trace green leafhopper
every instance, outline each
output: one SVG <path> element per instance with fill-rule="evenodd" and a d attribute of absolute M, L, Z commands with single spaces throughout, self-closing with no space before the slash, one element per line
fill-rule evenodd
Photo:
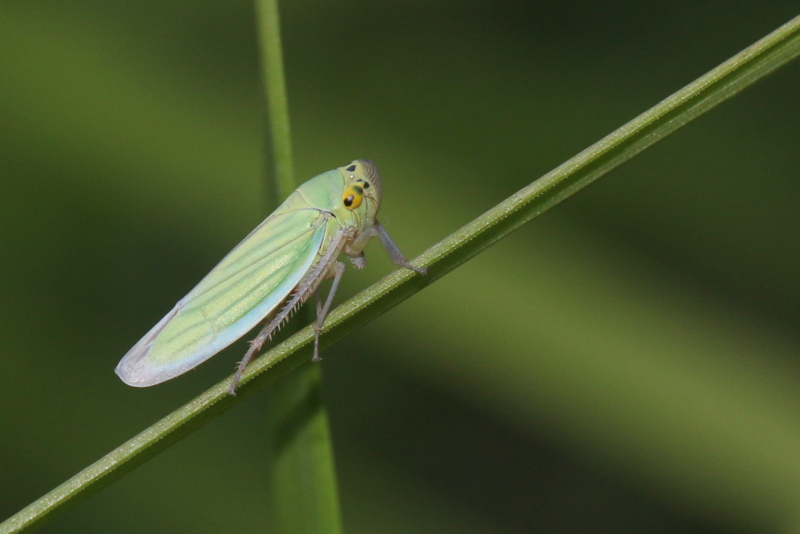
<path fill-rule="evenodd" d="M 363 250 L 370 239 L 377 236 L 394 263 L 424 275 L 427 269 L 411 266 L 376 217 L 381 202 L 382 182 L 377 166 L 371 160 L 361 159 L 339 168 L 320 174 L 300 186 L 266 219 L 241 242 L 191 291 L 124 356 L 115 371 L 126 384 L 137 387 L 152 386 L 183 374 L 216 354 L 244 335 L 267 317 L 271 319 L 252 342 L 231 383 L 229 393 L 233 394 L 244 370 L 263 345 L 313 293 L 317 293 L 317 317 L 313 360 L 319 361 L 319 334 L 345 269 L 338 257 L 344 253 L 359 270 L 366 266 Z M 323 306 L 318 294 L 322 280 L 333 278 L 330 292 Z"/>

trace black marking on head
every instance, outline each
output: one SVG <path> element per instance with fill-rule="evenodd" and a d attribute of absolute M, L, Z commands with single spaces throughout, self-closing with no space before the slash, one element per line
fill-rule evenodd
<path fill-rule="evenodd" d="M 353 189 L 356 193 L 360 195 L 363 194 L 363 188 L 359 186 L 355 185 L 354 184 Z"/>
<path fill-rule="evenodd" d="M 346 207 L 350 207 L 353 204 L 354 200 L 354 195 L 350 195 L 344 199 L 343 202 Z"/>
<path fill-rule="evenodd" d="M 375 163 L 367 159 L 359 159 L 351 162 L 348 167 L 355 165 L 359 174 L 363 176 L 365 184 L 364 189 L 368 188 L 372 190 L 370 197 L 376 202 L 375 209 L 379 206 L 382 190 L 381 176 Z M 351 180 L 355 178 L 355 176 L 350 176 Z"/>
<path fill-rule="evenodd" d="M 356 165 L 351 165 L 347 167 L 346 170 L 350 172 L 354 172 L 356 169 Z"/>

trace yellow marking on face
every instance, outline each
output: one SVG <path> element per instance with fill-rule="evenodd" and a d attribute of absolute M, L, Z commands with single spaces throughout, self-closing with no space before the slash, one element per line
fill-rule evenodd
<path fill-rule="evenodd" d="M 345 207 L 349 210 L 355 210 L 362 204 L 364 197 L 364 189 L 360 182 L 356 182 L 346 187 L 342 196 L 342 201 Z"/>

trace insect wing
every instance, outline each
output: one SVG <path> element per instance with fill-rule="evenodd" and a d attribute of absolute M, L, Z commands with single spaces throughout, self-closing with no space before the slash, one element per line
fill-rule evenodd
<path fill-rule="evenodd" d="M 323 247 L 326 226 L 324 218 L 317 209 L 298 209 L 274 213 L 238 245 L 187 295 L 122 358 L 115 371 L 127 385 L 142 387 L 158 384 L 192 369 L 244 335 L 278 306 L 300 282 L 313 265 Z"/>

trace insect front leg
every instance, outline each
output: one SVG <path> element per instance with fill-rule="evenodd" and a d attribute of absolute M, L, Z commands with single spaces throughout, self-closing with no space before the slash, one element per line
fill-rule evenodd
<path fill-rule="evenodd" d="M 340 282 L 346 267 L 344 263 L 337 261 L 332 265 L 331 270 L 333 273 L 333 280 L 330 291 L 325 303 L 324 307 L 320 308 L 319 288 L 317 291 L 317 321 L 314 328 L 315 332 L 314 354 L 311 360 L 316 362 L 321 361 L 319 354 L 319 337 L 326 317 L 329 311 Z"/>
<path fill-rule="evenodd" d="M 422 275 L 427 274 L 427 268 L 422 268 L 414 266 L 407 262 L 406 258 L 381 224 L 376 220 L 372 229 L 374 229 L 380 241 L 393 263 L 400 266 L 410 269 Z"/>

